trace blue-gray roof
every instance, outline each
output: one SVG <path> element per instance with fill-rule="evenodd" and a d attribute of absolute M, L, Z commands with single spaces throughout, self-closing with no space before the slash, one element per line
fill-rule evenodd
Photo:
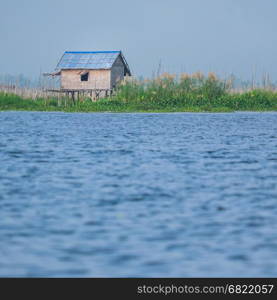
<path fill-rule="evenodd" d="M 63 55 L 58 64 L 56 68 L 57 70 L 66 69 L 110 69 L 118 56 L 121 55 L 121 51 L 102 51 L 84 52 L 66 51 Z M 122 60 L 126 63 L 124 59 Z"/>

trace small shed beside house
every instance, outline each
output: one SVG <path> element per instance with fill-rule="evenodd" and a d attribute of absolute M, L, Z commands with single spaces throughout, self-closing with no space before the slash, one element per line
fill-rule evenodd
<path fill-rule="evenodd" d="M 96 98 L 103 97 L 109 95 L 119 82 L 123 80 L 125 76 L 131 76 L 130 69 L 121 51 L 92 51 L 86 52 L 66 51 L 61 58 L 56 67 L 56 72 L 48 75 L 60 75 L 60 91 L 70 93 L 74 96 L 74 92 L 78 92 L 89 93 Z"/>

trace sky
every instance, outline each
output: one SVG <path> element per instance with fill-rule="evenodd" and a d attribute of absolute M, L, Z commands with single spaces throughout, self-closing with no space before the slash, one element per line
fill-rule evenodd
<path fill-rule="evenodd" d="M 50 72 L 54 70 L 57 63 L 64 51 L 122 50 L 134 75 L 138 76 L 151 77 L 158 69 L 160 63 L 162 72 L 178 73 L 183 72 L 192 73 L 200 70 L 205 73 L 213 71 L 222 76 L 233 74 L 242 78 L 251 78 L 252 74 L 258 76 L 264 72 L 268 72 L 272 80 L 277 80 L 277 19 L 276 15 L 277 7 L 277 0 L 139 0 L 135 1 L 127 0 L 74 0 L 0 0 L 1 15 L 0 22 L 0 74 L 23 74 L 30 77 L 36 77 L 41 72 Z"/>

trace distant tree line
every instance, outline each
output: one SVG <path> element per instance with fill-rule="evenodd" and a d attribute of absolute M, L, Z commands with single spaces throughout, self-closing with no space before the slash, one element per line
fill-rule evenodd
<path fill-rule="evenodd" d="M 40 89 L 47 88 L 58 88 L 60 84 L 59 83 L 59 77 L 46 77 L 41 75 L 34 79 L 32 79 L 22 74 L 15 75 L 7 74 L 0 74 L 0 86 L 6 86 L 13 87 L 11 86 L 22 88 L 37 88 L 35 89 L 42 88 Z M 258 81 L 253 75 L 252 78 L 247 80 L 238 77 L 233 74 L 229 75 L 227 80 L 231 81 L 233 89 L 243 89 L 266 88 L 277 89 L 277 82 L 273 82 L 270 78 L 268 73 L 264 73 Z M 140 77 L 142 79 L 144 78 Z"/>
<path fill-rule="evenodd" d="M 26 76 L 22 74 L 15 75 L 7 74 L 0 74 L 0 86 L 5 86 L 23 88 L 37 88 L 35 89 L 42 88 L 57 88 L 59 85 L 59 79 L 57 78 L 46 77 L 41 75 L 37 78 L 33 79 Z"/>

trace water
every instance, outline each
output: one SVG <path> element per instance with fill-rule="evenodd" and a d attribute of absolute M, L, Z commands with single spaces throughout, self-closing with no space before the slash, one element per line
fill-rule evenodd
<path fill-rule="evenodd" d="M 277 138 L 277 113 L 187 114 L 99 114 L 20 112 L 0 112 L 0 119 L 0 276 L 97 276 L 174 277 L 277 276 Z"/>

